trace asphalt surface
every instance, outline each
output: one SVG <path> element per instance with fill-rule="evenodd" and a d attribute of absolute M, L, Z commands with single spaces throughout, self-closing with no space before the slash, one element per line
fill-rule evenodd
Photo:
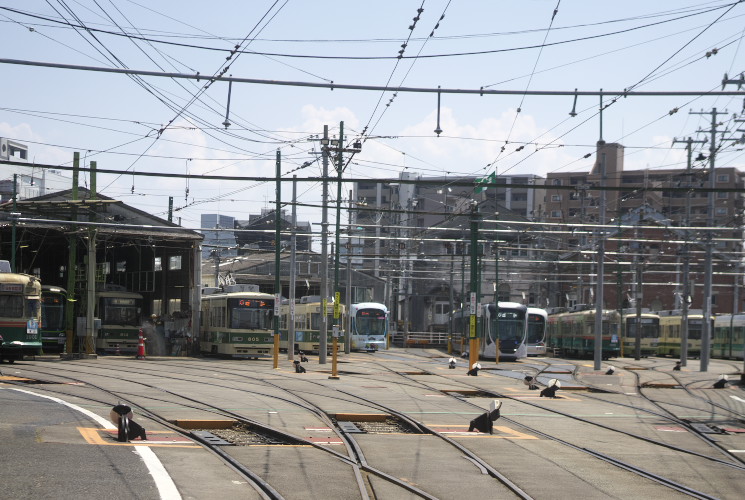
<path fill-rule="evenodd" d="M 134 415 L 148 431 L 148 440 L 119 443 L 106 418 L 118 394 L 174 423 L 222 419 L 206 407 L 176 397 L 176 393 L 209 403 L 344 454 L 346 448 L 321 418 L 301 409 L 296 400 L 301 398 L 335 419 L 357 420 L 386 413 L 369 402 L 399 411 L 470 449 L 534 498 L 687 498 L 691 497 L 588 456 L 580 449 L 567 448 L 561 441 L 573 441 L 683 483 L 695 484 L 711 498 L 740 499 L 745 471 L 658 447 L 660 442 L 708 455 L 718 455 L 698 438 L 659 417 L 634 409 L 634 405 L 656 407 L 638 399 L 638 381 L 663 387 L 648 389 L 681 417 L 730 430 L 711 435 L 720 445 L 745 459 L 745 391 L 736 383 L 721 391 L 709 389 L 720 373 L 730 373 L 734 383 L 737 363 L 712 360 L 710 372 L 699 372 L 695 359 L 683 371 L 672 374 L 673 360 L 612 360 L 617 370 L 612 376 L 593 370 L 591 361 L 535 359 L 500 365 L 484 362 L 479 377 L 467 377 L 463 359 L 455 370 L 448 370 L 446 354 L 427 350 L 394 349 L 374 354 L 354 353 L 341 357 L 338 379 L 330 379 L 331 364 L 320 365 L 312 358 L 305 374 L 295 374 L 291 362 L 283 359 L 278 370 L 267 360 L 230 360 L 179 358 L 152 358 L 142 361 L 121 357 L 66 361 L 49 358 L 0 365 L 0 468 L 3 480 L 2 498 L 213 499 L 263 498 L 246 479 L 191 437 L 178 435 L 161 422 Z M 409 433 L 395 428 L 353 435 L 367 462 L 381 472 L 399 478 L 437 498 L 516 498 L 455 447 L 433 435 Z M 355 472 L 333 456 L 312 446 L 263 442 L 221 448 L 287 498 L 351 499 L 365 497 L 357 489 Z M 502 394 L 502 418 L 494 423 L 494 434 L 467 432 L 470 421 L 484 412 L 495 398 L 478 393 L 479 389 Z M 368 499 L 421 498 L 372 474 L 365 474 Z M 523 384 L 524 374 L 544 370 L 537 378 L 542 389 L 554 378 L 562 384 L 556 399 L 543 398 Z M 687 392 L 667 389 L 673 375 L 711 400 L 727 405 L 727 411 L 691 399 Z M 628 439 L 617 430 L 642 434 L 648 441 Z"/>

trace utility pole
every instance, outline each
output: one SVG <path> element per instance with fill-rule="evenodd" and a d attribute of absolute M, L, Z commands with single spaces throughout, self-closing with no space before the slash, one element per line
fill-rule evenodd
<path fill-rule="evenodd" d="M 291 232 L 290 275 L 287 332 L 287 359 L 292 361 L 294 357 L 295 325 L 296 276 L 297 272 L 296 255 L 296 239 L 297 217 L 297 175 L 293 175 L 292 192 L 292 199 Z"/>
<path fill-rule="evenodd" d="M 322 150 L 322 162 L 323 170 L 322 175 L 323 179 L 322 186 L 322 214 L 321 273 L 320 293 L 321 295 L 321 306 L 323 313 L 320 317 L 319 348 L 319 364 L 325 364 L 327 360 L 327 336 L 328 328 L 327 319 L 328 277 L 328 179 L 329 145 L 328 126 L 324 124 L 324 134 L 321 140 Z"/>
<path fill-rule="evenodd" d="M 281 241 L 281 222 L 280 218 L 281 200 L 281 153 L 279 148 L 276 153 L 276 194 L 275 217 L 275 294 L 273 326 L 274 326 L 273 345 L 273 368 L 278 370 L 278 364 L 280 344 L 280 322 L 281 300 L 282 294 L 280 276 L 281 267 L 280 263 Z"/>
<path fill-rule="evenodd" d="M 353 191 L 350 189 L 349 194 L 348 221 L 349 225 L 347 248 L 346 286 L 345 302 L 346 304 L 346 318 L 342 318 L 345 334 L 345 344 L 344 348 L 345 354 L 351 354 L 351 321 L 350 310 L 352 302 L 352 276 L 351 265 L 352 247 L 353 249 L 351 230 L 353 222 L 352 217 L 352 201 Z"/>
<path fill-rule="evenodd" d="M 688 324 L 688 317 L 690 290 L 690 235 L 688 227 L 690 227 L 691 198 L 689 191 L 686 201 L 685 217 L 683 223 L 685 230 L 685 242 L 683 248 L 683 281 L 681 293 L 682 302 L 681 327 L 681 347 L 680 362 L 683 367 L 687 365 L 689 331 Z M 672 144 L 681 143 L 685 143 L 687 152 L 687 167 L 686 171 L 687 187 L 690 189 L 692 185 L 692 144 L 703 144 L 707 142 L 706 140 L 693 140 L 690 136 L 685 140 L 674 139 Z"/>
<path fill-rule="evenodd" d="M 335 150 L 337 154 L 336 162 L 337 180 L 336 219 L 335 250 L 334 287 L 334 323 L 333 350 L 332 354 L 333 358 L 332 378 L 336 377 L 336 364 L 338 344 L 338 337 L 342 329 L 340 310 L 341 300 L 339 286 L 339 269 L 341 218 L 342 178 L 344 167 L 343 152 L 356 153 L 361 150 L 361 143 L 355 143 L 355 148 L 344 148 L 344 121 L 340 122 L 339 137 L 335 147 L 329 147 L 328 150 Z M 323 314 L 326 315 L 326 309 L 324 308 Z"/>
<path fill-rule="evenodd" d="M 703 312 L 704 320 L 702 331 L 700 363 L 700 372 L 708 371 L 712 331 L 712 274 L 713 242 L 710 228 L 707 232 L 706 245 L 706 256 L 704 276 Z M 715 169 L 717 122 L 717 116 L 728 112 L 718 112 L 714 107 L 711 112 L 690 112 L 690 114 L 711 114 L 711 119 L 709 169 L 709 185 L 707 219 L 707 226 L 711 228 L 714 224 L 714 208 L 715 199 L 713 190 L 716 184 Z"/>
<path fill-rule="evenodd" d="M 604 270 L 605 248 L 604 226 L 606 222 L 606 190 L 604 189 L 606 185 L 606 154 L 602 152 L 600 163 L 600 172 L 601 176 L 600 185 L 601 189 L 600 210 L 600 216 L 598 232 L 597 253 L 597 272 L 596 291 L 595 295 L 596 299 L 595 310 L 596 308 L 595 321 L 594 370 L 600 370 L 602 362 L 602 324 L 604 296 Z"/>
<path fill-rule="evenodd" d="M 635 305 L 636 310 L 635 329 L 635 360 L 641 360 L 641 346 L 642 320 L 641 316 L 642 312 L 642 298 L 643 294 L 642 271 L 642 267 L 644 264 L 644 257 L 641 253 L 643 247 L 640 245 L 634 258 L 636 265 L 636 282 Z M 644 217 L 644 206 L 642 206 L 639 215 L 639 220 L 635 230 L 636 234 L 635 238 L 638 242 L 642 236 L 639 233 L 639 227 L 643 223 Z"/>

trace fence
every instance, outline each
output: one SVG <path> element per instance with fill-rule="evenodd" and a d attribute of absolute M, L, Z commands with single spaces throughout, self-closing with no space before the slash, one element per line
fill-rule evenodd
<path fill-rule="evenodd" d="M 391 344 L 398 346 L 405 346 L 409 347 L 416 346 L 447 346 L 449 333 L 443 332 L 409 332 L 406 341 L 404 341 L 404 332 L 398 331 L 391 334 Z"/>

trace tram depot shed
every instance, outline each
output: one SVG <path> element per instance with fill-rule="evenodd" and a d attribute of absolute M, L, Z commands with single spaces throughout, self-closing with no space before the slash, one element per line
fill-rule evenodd
<path fill-rule="evenodd" d="M 201 245 L 203 235 L 115 200 L 80 187 L 74 192 L 70 190 L 0 204 L 0 257 L 15 264 L 14 271 L 38 276 L 43 284 L 63 287 L 74 301 L 74 316 L 90 315 L 86 309 L 89 275 L 94 274 L 96 289 L 101 289 L 106 285 L 118 285 L 143 296 L 143 319 L 153 314 L 164 315 L 179 312 L 191 315 L 191 325 L 198 325 L 199 299 L 201 276 Z M 92 257 L 94 266 L 87 265 Z"/>

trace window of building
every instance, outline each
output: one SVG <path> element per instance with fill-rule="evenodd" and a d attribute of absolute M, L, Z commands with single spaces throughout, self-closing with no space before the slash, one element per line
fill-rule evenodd
<path fill-rule="evenodd" d="M 729 198 L 729 193 L 727 192 L 718 192 L 717 194 L 717 198 L 720 199 L 725 199 Z"/>
<path fill-rule="evenodd" d="M 168 299 L 168 314 L 172 314 L 181 311 L 181 299 L 179 298 L 170 298 L 172 299 Z"/>
<path fill-rule="evenodd" d="M 727 174 L 721 174 L 717 176 L 717 182 L 720 182 L 725 183 L 729 182 L 729 175 Z"/>
<path fill-rule="evenodd" d="M 553 194 L 555 195 L 551 195 L 551 201 L 554 202 L 558 202 L 562 201 L 562 195 L 558 194 Z"/>
<path fill-rule="evenodd" d="M 586 178 L 584 177 L 571 177 L 570 180 L 570 184 L 572 185 L 585 184 L 586 182 Z"/>
<path fill-rule="evenodd" d="M 561 179 L 553 179 L 552 184 L 555 186 L 561 186 L 562 184 L 562 183 Z"/>
<path fill-rule="evenodd" d="M 720 207 L 716 208 L 716 214 L 719 215 L 727 215 L 727 211 L 728 212 L 726 207 Z"/>
<path fill-rule="evenodd" d="M 560 210 L 553 210 L 555 211 L 551 211 L 550 217 L 553 218 L 561 218 L 562 216 L 562 214 Z"/>
<path fill-rule="evenodd" d="M 116 271 L 119 272 L 126 272 L 126 261 L 120 261 L 116 262 Z"/>
<path fill-rule="evenodd" d="M 511 197 L 512 201 L 527 201 L 528 196 L 527 193 L 512 193 Z"/>
<path fill-rule="evenodd" d="M 162 271 L 162 264 L 161 257 L 155 257 L 154 260 L 154 271 Z"/>
<path fill-rule="evenodd" d="M 169 260 L 168 269 L 171 270 L 181 270 L 182 260 L 180 255 L 176 255 L 174 256 L 169 256 Z"/>

